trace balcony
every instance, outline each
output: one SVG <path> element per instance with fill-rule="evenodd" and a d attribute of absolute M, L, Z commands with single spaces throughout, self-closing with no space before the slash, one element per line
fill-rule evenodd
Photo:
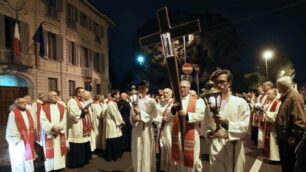
<path fill-rule="evenodd" d="M 82 74 L 83 78 L 92 78 L 93 74 L 93 72 L 92 68 L 88 68 L 84 67 L 82 69 Z"/>
<path fill-rule="evenodd" d="M 34 62 L 31 57 L 31 56 L 26 57 L 22 54 L 16 59 L 14 59 L 12 53 L 10 49 L 6 49 L 0 48 L 0 66 L 6 66 L 2 69 L 7 70 L 9 70 L 26 71 L 33 68 Z"/>

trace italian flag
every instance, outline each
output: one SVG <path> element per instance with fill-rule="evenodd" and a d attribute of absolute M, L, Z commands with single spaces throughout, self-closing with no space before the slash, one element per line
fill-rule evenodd
<path fill-rule="evenodd" d="M 16 21 L 15 26 L 14 32 L 13 47 L 13 53 L 15 58 L 19 56 L 20 54 L 20 37 L 18 24 Z"/>

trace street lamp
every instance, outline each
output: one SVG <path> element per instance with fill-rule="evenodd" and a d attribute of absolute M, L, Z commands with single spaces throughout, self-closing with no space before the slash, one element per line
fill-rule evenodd
<path fill-rule="evenodd" d="M 143 65 L 145 60 L 145 57 L 142 55 L 138 55 L 137 58 L 137 62 L 141 65 Z"/>
<path fill-rule="evenodd" d="M 268 81 L 268 65 L 267 61 L 273 57 L 273 51 L 269 50 L 267 50 L 263 52 L 263 58 L 265 59 L 266 73 L 266 78 Z"/>

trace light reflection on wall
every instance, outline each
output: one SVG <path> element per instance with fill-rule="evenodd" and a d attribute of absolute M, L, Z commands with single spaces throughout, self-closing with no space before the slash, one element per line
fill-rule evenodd
<path fill-rule="evenodd" d="M 21 78 L 17 76 L 11 75 L 0 75 L 0 86 L 7 86 L 22 87 L 27 87 L 28 85 L 25 79 Z"/>

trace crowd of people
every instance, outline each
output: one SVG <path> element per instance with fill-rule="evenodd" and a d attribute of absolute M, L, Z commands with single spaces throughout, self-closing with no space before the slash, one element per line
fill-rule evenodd
<path fill-rule="evenodd" d="M 241 172 L 245 171 L 245 162 L 244 139 L 251 125 L 251 138 L 258 149 L 262 149 L 264 156 L 272 162 L 280 162 L 284 172 L 295 171 L 295 172 L 306 171 L 304 160 L 306 149 L 306 116 L 303 97 L 292 88 L 292 81 L 290 77 L 282 77 L 278 79 L 275 88 L 273 83 L 268 81 L 258 86 L 256 92 L 237 96 L 233 95 L 231 89 L 233 77 L 230 71 L 219 69 L 212 73 L 210 78 L 220 92 L 221 98 L 217 114 L 212 111 L 213 102 L 197 94 L 192 90 L 189 82 L 181 80 L 180 87 L 181 102 L 176 102 L 173 97 L 173 91 L 169 88 L 160 89 L 158 97 L 152 97 L 148 94 L 149 90 L 149 83 L 144 80 L 137 85 L 138 89 L 136 96 L 116 90 L 111 91 L 107 96 L 97 95 L 92 95 L 81 87 L 76 88 L 75 95 L 64 102 L 56 91 L 51 91 L 47 94 L 39 94 L 38 99 L 33 103 L 30 96 L 18 98 L 11 107 L 6 130 L 6 139 L 9 145 L 12 172 L 34 171 L 34 159 L 41 158 L 44 162 L 45 171 L 63 171 L 66 167 L 73 168 L 80 168 L 87 164 L 93 155 L 100 155 L 107 161 L 119 161 L 125 151 L 131 152 L 132 165 L 135 172 L 144 172 L 163 171 L 167 172 L 178 171 L 185 172 L 202 171 L 203 167 L 200 157 L 200 135 L 207 139 L 210 167 L 210 172 L 225 172 L 230 171 Z M 222 135 L 218 134 L 217 130 L 222 130 Z"/>

